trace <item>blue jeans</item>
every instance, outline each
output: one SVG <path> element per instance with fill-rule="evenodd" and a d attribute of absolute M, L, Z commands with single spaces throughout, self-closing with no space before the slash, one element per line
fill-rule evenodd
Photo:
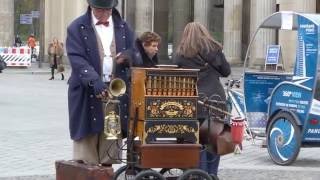
<path fill-rule="evenodd" d="M 199 168 L 205 171 L 209 174 L 212 174 L 217 175 L 220 159 L 220 155 L 218 155 L 214 153 L 209 152 L 205 149 L 202 149 L 200 153 L 200 161 Z"/>

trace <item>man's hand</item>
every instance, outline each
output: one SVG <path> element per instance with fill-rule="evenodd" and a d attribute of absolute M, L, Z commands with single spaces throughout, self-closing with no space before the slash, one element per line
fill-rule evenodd
<path fill-rule="evenodd" d="M 100 99 L 104 99 L 109 97 L 109 94 L 107 90 L 105 88 L 105 90 L 100 93 L 101 94 L 96 95 L 96 97 Z"/>
<path fill-rule="evenodd" d="M 130 59 L 129 55 L 125 52 L 121 52 L 117 54 L 115 58 L 117 64 L 120 64 L 127 63 L 131 60 Z"/>
<path fill-rule="evenodd" d="M 117 54 L 115 58 L 117 64 L 122 64 L 125 60 L 125 59 L 122 55 L 121 57 L 121 52 Z"/>

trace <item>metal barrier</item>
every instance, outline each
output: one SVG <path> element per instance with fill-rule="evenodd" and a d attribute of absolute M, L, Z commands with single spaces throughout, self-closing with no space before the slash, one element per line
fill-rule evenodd
<path fill-rule="evenodd" d="M 31 49 L 28 47 L 0 47 L 0 55 L 4 60 L 6 63 L 8 67 L 27 67 L 31 66 Z"/>

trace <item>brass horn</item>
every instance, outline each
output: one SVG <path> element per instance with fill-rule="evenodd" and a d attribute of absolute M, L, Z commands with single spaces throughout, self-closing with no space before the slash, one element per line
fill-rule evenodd
<path fill-rule="evenodd" d="M 117 97 L 123 95 L 126 91 L 126 86 L 125 82 L 121 79 L 120 78 L 117 78 L 113 79 L 110 83 L 109 88 L 109 92 L 112 96 Z"/>
<path fill-rule="evenodd" d="M 115 98 L 125 94 L 126 90 L 126 86 L 125 82 L 121 79 L 119 78 L 115 78 L 110 82 L 108 92 L 109 97 L 105 105 L 105 111 L 104 130 L 105 138 L 109 140 L 112 140 L 121 139 L 121 126 L 120 113 L 120 109 L 119 107 L 120 101 Z"/>

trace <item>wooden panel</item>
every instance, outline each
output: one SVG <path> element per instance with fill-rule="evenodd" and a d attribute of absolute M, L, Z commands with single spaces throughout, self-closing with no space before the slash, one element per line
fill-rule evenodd
<path fill-rule="evenodd" d="M 141 147 L 141 166 L 144 168 L 194 168 L 199 166 L 200 149 L 201 145 L 197 144 L 142 144 Z"/>
<path fill-rule="evenodd" d="M 145 69 L 143 69 L 133 68 L 132 71 L 131 96 L 130 116 L 131 121 L 129 122 L 132 124 L 135 117 L 136 108 L 139 108 L 138 115 L 138 123 L 136 128 L 135 136 L 139 136 L 141 140 L 142 138 L 144 129 L 145 111 L 144 106 L 145 108 L 145 93 L 146 95 L 145 88 L 145 82 L 146 74 Z"/>

